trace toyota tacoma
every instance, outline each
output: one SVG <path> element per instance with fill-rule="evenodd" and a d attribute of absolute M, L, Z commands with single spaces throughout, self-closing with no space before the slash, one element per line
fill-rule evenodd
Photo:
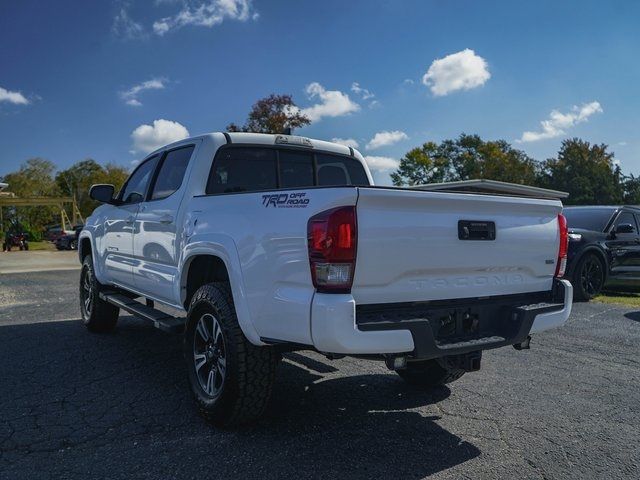
<path fill-rule="evenodd" d="M 572 306 L 572 286 L 563 277 L 567 252 L 567 229 L 560 200 L 476 193 L 457 193 L 375 186 L 362 154 L 350 147 L 297 136 L 242 133 L 212 133 L 179 141 L 155 151 L 140 163 L 117 194 L 112 185 L 93 185 L 89 195 L 102 203 L 91 215 L 79 236 L 79 256 L 82 263 L 79 294 L 83 322 L 91 332 L 107 332 L 115 329 L 120 309 L 141 317 L 163 330 L 184 334 L 184 352 L 191 389 L 202 415 L 214 424 L 224 426 L 254 421 L 265 411 L 271 392 L 278 363 L 286 351 L 313 350 L 332 358 L 352 356 L 383 360 L 407 382 L 426 387 L 450 382 L 480 368 L 482 351 L 510 345 L 528 349 L 531 334 L 565 324 Z M 181 310 L 184 314 L 169 314 L 163 306 Z"/>

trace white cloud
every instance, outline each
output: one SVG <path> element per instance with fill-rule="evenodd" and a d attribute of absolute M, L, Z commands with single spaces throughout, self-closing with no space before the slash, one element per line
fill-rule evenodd
<path fill-rule="evenodd" d="M 17 91 L 11 91 L 4 88 L 0 87 L 0 102 L 6 102 L 17 105 L 26 105 L 31 102 L 21 93 Z"/>
<path fill-rule="evenodd" d="M 436 96 L 443 96 L 459 90 L 467 90 L 479 87 L 488 81 L 491 77 L 486 60 L 470 49 L 465 50 L 449 55 L 443 58 L 434 60 L 425 74 L 422 79 L 423 84 L 430 87 L 431 92 Z"/>
<path fill-rule="evenodd" d="M 619 146 L 626 146 L 629 144 L 625 141 L 621 141 L 616 144 Z"/>
<path fill-rule="evenodd" d="M 146 37 L 146 32 L 143 26 L 139 23 L 135 21 L 129 16 L 128 9 L 128 4 L 124 3 L 120 8 L 120 9 L 114 20 L 112 27 L 112 34 L 120 38 L 127 40 L 142 38 Z"/>
<path fill-rule="evenodd" d="M 340 144 L 349 147 L 358 149 L 359 145 L 359 144 L 355 139 L 351 138 L 344 139 L 340 138 L 332 138 L 332 142 Z"/>
<path fill-rule="evenodd" d="M 540 140 L 558 137 L 565 134 L 567 129 L 572 127 L 580 123 L 586 122 L 592 115 L 604 112 L 599 102 L 594 101 L 580 106 L 574 105 L 568 113 L 562 113 L 558 110 L 554 110 L 550 113 L 549 118 L 540 122 L 541 126 L 541 130 L 537 132 L 531 131 L 525 131 L 518 142 L 532 142 Z"/>
<path fill-rule="evenodd" d="M 370 99 L 375 97 L 376 96 L 367 89 L 361 87 L 358 82 L 353 82 L 351 87 L 351 91 L 358 95 L 364 100 Z"/>
<path fill-rule="evenodd" d="M 180 123 L 163 119 L 153 120 L 153 125 L 144 124 L 139 126 L 131 133 L 132 145 L 131 153 L 147 153 L 167 144 L 183 139 L 189 136 L 188 130 Z"/>
<path fill-rule="evenodd" d="M 127 105 L 134 106 L 140 106 L 143 104 L 138 100 L 138 95 L 145 90 L 156 90 L 165 88 L 167 80 L 164 78 L 155 78 L 136 85 L 125 91 L 120 92 L 120 97 Z"/>
<path fill-rule="evenodd" d="M 201 0 L 194 3 L 185 3 L 180 11 L 175 15 L 170 17 L 166 17 L 154 22 L 153 27 L 154 32 L 159 35 L 165 35 L 169 30 L 181 28 L 188 25 L 208 27 L 212 27 L 221 24 L 227 19 L 240 21 L 244 22 L 250 19 L 257 20 L 258 14 L 253 11 L 251 0 Z"/>
<path fill-rule="evenodd" d="M 369 150 L 380 148 L 386 146 L 392 145 L 401 141 L 409 138 L 407 134 L 401 131 L 384 131 L 376 133 L 372 139 L 367 143 L 366 148 Z"/>
<path fill-rule="evenodd" d="M 326 90 L 322 85 L 317 82 L 313 82 L 306 87 L 305 91 L 310 99 L 319 99 L 321 102 L 310 107 L 302 109 L 301 113 L 307 116 L 312 122 L 317 121 L 324 117 L 336 117 L 346 115 L 360 110 L 360 105 L 350 99 L 348 94 L 336 90 L 334 91 Z"/>
<path fill-rule="evenodd" d="M 365 156 L 364 158 L 367 164 L 371 170 L 381 172 L 387 172 L 395 169 L 399 166 L 399 161 L 395 159 L 389 157 L 379 156 Z"/>

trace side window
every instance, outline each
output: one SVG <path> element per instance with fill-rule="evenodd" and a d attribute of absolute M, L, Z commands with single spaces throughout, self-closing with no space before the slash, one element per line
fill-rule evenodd
<path fill-rule="evenodd" d="M 151 193 L 151 200 L 157 200 L 167 198 L 180 188 L 190 159 L 195 147 L 194 144 L 174 150 L 168 152 L 163 160 L 156 180 Z"/>
<path fill-rule="evenodd" d="M 206 192 L 208 194 L 238 192 L 246 192 L 277 189 L 276 151 L 272 149 L 246 148 L 222 148 L 217 154 L 213 163 L 213 168 L 209 177 Z"/>
<path fill-rule="evenodd" d="M 313 158 L 311 153 L 292 151 L 287 150 L 280 150 L 279 156 L 280 188 L 298 188 L 314 186 Z"/>
<path fill-rule="evenodd" d="M 625 224 L 629 224 L 633 226 L 633 234 L 637 234 L 637 226 L 634 215 L 629 212 L 622 212 L 617 218 L 615 222 L 614 228 L 616 228 L 620 225 Z"/>
<path fill-rule="evenodd" d="M 120 198 L 124 204 L 138 203 L 144 200 L 144 196 L 160 156 L 156 155 L 144 161 L 132 174 L 127 181 L 121 194 Z"/>

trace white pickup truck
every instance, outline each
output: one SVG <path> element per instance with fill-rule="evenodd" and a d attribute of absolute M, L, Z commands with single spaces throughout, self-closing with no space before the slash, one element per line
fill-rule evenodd
<path fill-rule="evenodd" d="M 478 194 L 433 192 L 375 186 L 361 153 L 341 145 L 294 136 L 239 133 L 213 133 L 183 140 L 159 149 L 142 161 L 116 196 L 112 185 L 93 185 L 90 197 L 104 203 L 92 213 L 79 237 L 79 256 L 81 261 L 80 300 L 83 321 L 92 332 L 114 330 L 120 309 L 150 320 L 160 329 L 184 333 L 184 350 L 191 388 L 203 416 L 218 426 L 252 421 L 261 415 L 269 400 L 277 365 L 283 352 L 306 349 L 321 352 L 331 358 L 349 355 L 383 360 L 406 381 L 426 387 L 449 382 L 480 368 L 481 351 L 509 345 L 528 349 L 530 334 L 565 324 L 572 306 L 572 286 L 562 276 L 566 260 L 567 230 L 559 200 Z M 186 317 L 168 315 L 155 307 L 160 303 L 186 312 Z"/>

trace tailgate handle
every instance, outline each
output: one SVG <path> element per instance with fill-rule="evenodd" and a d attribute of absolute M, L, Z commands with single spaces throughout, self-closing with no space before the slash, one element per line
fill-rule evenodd
<path fill-rule="evenodd" d="M 458 238 L 461 240 L 495 240 L 496 236 L 495 222 L 491 221 L 480 221 L 458 220 Z"/>

